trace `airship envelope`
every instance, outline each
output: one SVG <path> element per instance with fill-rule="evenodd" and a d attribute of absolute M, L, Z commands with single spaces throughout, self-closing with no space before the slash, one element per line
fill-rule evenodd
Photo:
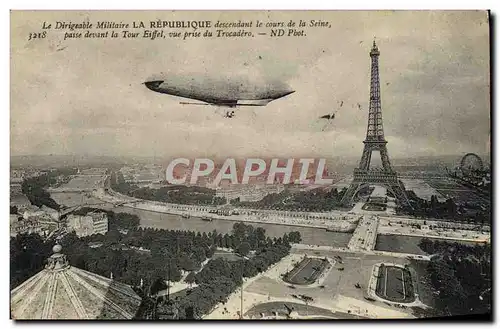
<path fill-rule="evenodd" d="M 288 95 L 294 92 L 285 83 L 270 80 L 252 81 L 248 78 L 242 77 L 215 78 L 207 76 L 177 75 L 173 74 L 157 75 L 149 79 L 144 83 L 147 88 L 156 92 L 200 101 L 214 105 L 234 107 L 235 106 L 266 106 L 269 102 Z"/>

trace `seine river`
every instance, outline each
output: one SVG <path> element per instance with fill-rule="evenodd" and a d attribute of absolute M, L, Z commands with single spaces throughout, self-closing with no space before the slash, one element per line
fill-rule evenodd
<path fill-rule="evenodd" d="M 91 205 L 102 201 L 84 195 L 79 193 L 53 193 L 51 196 L 56 202 L 62 205 L 71 206 L 86 203 L 93 207 L 100 208 L 117 212 L 124 212 L 137 215 L 140 219 L 140 225 L 143 227 L 152 227 L 161 229 L 176 230 L 182 230 L 200 232 L 210 232 L 214 230 L 223 234 L 231 231 L 235 221 L 215 219 L 211 221 L 207 221 L 197 218 L 183 218 L 178 215 L 160 213 L 120 206 L 121 207 L 114 207 L 109 204 Z M 271 224 L 249 223 L 255 227 L 261 227 L 265 229 L 268 236 L 275 237 L 279 237 L 286 233 L 293 231 L 300 232 L 302 239 L 301 243 L 306 244 L 339 247 L 346 247 L 353 233 L 328 232 L 323 229 Z"/>

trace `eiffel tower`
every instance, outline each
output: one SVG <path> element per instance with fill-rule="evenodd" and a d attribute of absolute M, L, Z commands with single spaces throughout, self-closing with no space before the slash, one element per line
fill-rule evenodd
<path fill-rule="evenodd" d="M 384 136 L 381 105 L 380 92 L 379 67 L 378 60 L 380 53 L 374 40 L 373 46 L 370 52 L 371 62 L 371 74 L 370 97 L 369 114 L 367 132 L 364 142 L 364 148 L 361 159 L 359 163 L 359 167 L 354 169 L 354 178 L 341 201 L 342 205 L 351 208 L 354 197 L 361 188 L 368 185 L 374 185 L 383 186 L 396 197 L 400 205 L 411 206 L 408 199 L 403 183 L 399 180 L 396 172 L 392 169 L 389 158 L 387 148 L 387 142 Z M 381 158 L 383 168 L 379 169 L 371 169 L 370 164 L 373 151 L 379 151 Z"/>

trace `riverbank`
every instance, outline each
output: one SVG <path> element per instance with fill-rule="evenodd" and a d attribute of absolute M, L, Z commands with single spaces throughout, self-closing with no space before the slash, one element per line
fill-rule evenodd
<path fill-rule="evenodd" d="M 294 222 L 283 220 L 284 221 L 273 220 L 269 220 L 269 217 L 254 217 L 242 215 L 234 215 L 226 216 L 201 212 L 195 213 L 175 211 L 167 208 L 165 209 L 157 209 L 153 208 L 148 205 L 144 206 L 140 204 L 135 205 L 125 204 L 122 207 L 130 208 L 159 213 L 164 213 L 182 216 L 190 216 L 188 217 L 183 217 L 187 220 L 192 217 L 193 218 L 201 219 L 206 221 L 219 220 L 254 223 L 261 224 L 270 224 L 288 226 L 309 228 L 324 229 L 331 232 L 346 233 L 352 233 L 354 230 L 356 225 L 352 224 L 346 227 L 335 227 L 334 225 L 311 223 L 312 224 Z"/>
<path fill-rule="evenodd" d="M 144 200 L 123 196 L 115 191 L 111 192 L 112 194 L 100 190 L 93 193 L 93 196 L 103 201 L 119 204 L 123 207 L 137 209 L 152 212 L 170 214 L 182 216 L 189 220 L 190 217 L 199 218 L 206 220 L 221 220 L 262 224 L 269 224 L 300 227 L 311 228 L 324 229 L 330 232 L 347 233 L 352 233 L 355 229 L 359 220 L 357 217 L 350 217 L 324 218 L 332 215 L 325 213 L 310 213 L 310 218 L 303 218 L 291 217 L 291 215 L 297 216 L 291 212 L 273 212 L 264 210 L 235 208 L 235 213 L 244 212 L 247 214 L 237 214 L 225 216 L 209 212 L 217 208 L 209 206 L 194 206 L 173 204 Z"/>

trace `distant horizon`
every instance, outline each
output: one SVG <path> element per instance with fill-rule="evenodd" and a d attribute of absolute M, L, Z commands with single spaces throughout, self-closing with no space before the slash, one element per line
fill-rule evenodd
<path fill-rule="evenodd" d="M 60 165 L 59 162 L 71 162 L 65 165 L 97 165 L 102 161 L 111 162 L 136 161 L 142 164 L 146 163 L 157 164 L 161 162 L 167 163 L 167 161 L 182 156 L 164 156 L 154 155 L 148 156 L 144 155 L 140 156 L 128 155 L 96 155 L 62 154 L 54 155 L 33 154 L 29 155 L 11 155 L 10 160 L 10 166 L 27 165 L 21 162 L 39 159 L 41 163 L 30 164 L 35 167 L 47 165 Z M 429 155 L 402 157 L 395 157 L 390 159 L 393 166 L 418 165 L 429 165 L 428 160 L 437 161 L 436 166 L 441 162 L 457 162 L 468 153 L 463 153 L 459 154 Z M 361 158 L 361 154 L 358 156 L 338 156 L 324 157 L 304 156 L 316 159 L 323 158 L 330 162 L 333 161 L 338 165 L 342 165 L 355 166 Z M 491 154 L 476 154 L 482 159 L 485 164 L 491 165 Z M 218 156 L 220 157 L 208 157 L 209 159 L 222 162 L 226 159 L 231 157 Z M 374 167 L 380 160 L 376 153 L 372 155 Z M 282 157 L 274 157 L 280 159 L 297 158 L 296 156 Z M 401 162 L 410 162 L 413 161 L 417 163 L 413 164 L 409 163 L 402 164 Z M 235 157 L 231 158 L 239 159 L 246 157 Z M 260 157 L 269 159 L 273 157 Z M 245 158 L 252 158 L 250 156 Z M 191 159 L 193 157 L 186 157 Z"/>
<path fill-rule="evenodd" d="M 136 155 L 114 154 L 94 154 L 72 153 L 66 154 L 10 154 L 10 157 L 55 157 L 125 157 L 150 158 L 165 158 L 185 156 L 183 155 Z M 424 155 L 426 154 L 414 155 L 406 157 L 399 156 L 395 157 L 389 157 L 392 159 L 409 159 L 414 158 L 437 157 L 442 157 L 463 156 L 468 153 L 472 153 L 481 157 L 485 156 L 486 157 L 491 155 L 491 153 L 485 154 L 473 152 L 463 152 L 459 153 L 435 154 Z M 276 156 L 276 158 L 298 157 L 298 156 L 302 157 L 321 158 L 319 157 L 328 158 L 361 158 L 361 152 L 359 156 L 351 155 L 324 156 L 312 155 L 284 155 Z M 252 155 L 244 156 L 237 155 L 239 156 L 233 156 L 236 158 L 247 157 L 255 157 L 259 156 L 268 158 L 272 158 L 273 156 Z M 229 155 L 225 156 L 218 156 L 214 158 L 226 158 L 231 156 Z M 194 156 L 186 156 L 190 158 Z"/>

